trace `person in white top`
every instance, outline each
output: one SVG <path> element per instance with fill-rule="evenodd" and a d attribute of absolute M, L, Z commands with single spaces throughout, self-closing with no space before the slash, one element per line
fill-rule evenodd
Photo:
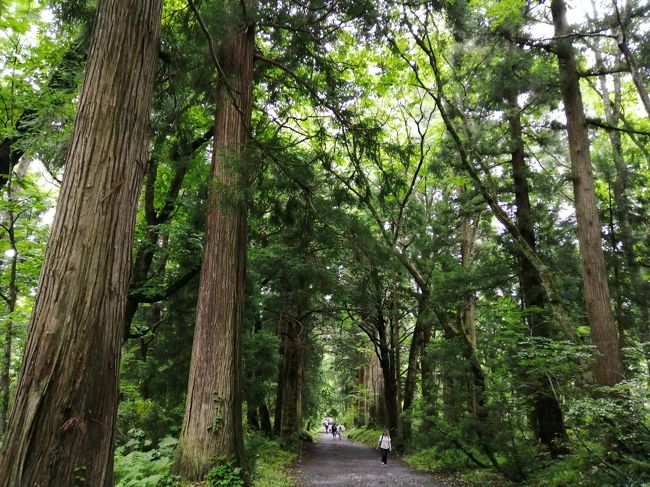
<path fill-rule="evenodd" d="M 388 430 L 385 430 L 379 439 L 377 448 L 381 451 L 382 459 L 381 461 L 384 468 L 387 464 L 388 452 L 391 451 L 391 439 Z"/>

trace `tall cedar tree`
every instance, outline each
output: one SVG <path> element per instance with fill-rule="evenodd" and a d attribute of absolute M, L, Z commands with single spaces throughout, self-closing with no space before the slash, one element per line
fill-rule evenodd
<path fill-rule="evenodd" d="M 521 118 L 521 110 L 517 101 L 517 91 L 511 87 L 507 87 L 505 97 L 510 109 L 507 116 L 511 140 L 511 162 L 516 208 L 516 223 L 522 236 L 534 251 L 537 246 L 527 175 L 528 171 L 525 155 L 525 148 Z M 537 438 L 555 455 L 559 453 L 561 444 L 567 441 L 567 437 L 562 410 L 551 384 L 545 376 L 528 377 L 532 393 L 533 413 L 533 428 Z M 541 279 L 537 269 L 521 254 L 519 260 L 522 297 L 525 308 L 543 310 L 546 304 L 546 300 Z M 531 312 L 526 318 L 531 335 L 535 337 L 551 338 L 551 331 L 548 321 L 539 312 Z"/>
<path fill-rule="evenodd" d="M 174 470 L 187 479 L 201 479 L 209 469 L 212 457 L 222 457 L 231 459 L 243 466 L 243 446 L 242 413 L 240 382 L 241 368 L 246 250 L 246 211 L 245 195 L 248 178 L 245 147 L 249 139 L 252 105 L 252 86 L 255 27 L 240 24 L 236 27 L 232 38 L 225 43 L 219 59 L 220 79 L 218 86 L 212 167 L 197 312 L 184 420 L 178 446 Z"/>
<path fill-rule="evenodd" d="M 57 211 L 46 255 L 30 326 L 24 359 L 0 464 L 0 487 L 80 485 L 108 487 L 113 485 L 114 426 L 118 396 L 118 375 L 123 319 L 138 198 L 147 156 L 148 115 L 158 48 L 162 0 L 102 0 L 98 8 L 95 28 Z"/>
<path fill-rule="evenodd" d="M 559 68 L 561 90 L 567 122 L 567 130 L 573 182 L 579 246 L 582 266 L 584 291 L 588 319 L 592 340 L 598 352 L 595 365 L 595 376 L 598 384 L 608 386 L 617 385 L 624 377 L 624 370 L 616 327 L 613 320 L 604 254 L 602 247 L 601 233 L 590 154 L 590 148 L 576 62 L 566 17 L 566 7 L 563 0 L 553 0 L 551 6 L 556 38 L 555 47 Z"/>

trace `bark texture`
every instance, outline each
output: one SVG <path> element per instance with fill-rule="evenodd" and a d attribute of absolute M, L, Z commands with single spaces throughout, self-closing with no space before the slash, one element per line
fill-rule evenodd
<path fill-rule="evenodd" d="M 302 419 L 302 397 L 304 382 L 304 353 L 306 344 L 302 333 L 306 333 L 306 328 L 299 322 L 287 322 L 283 328 L 285 331 L 282 336 L 282 360 L 280 368 L 281 377 L 278 383 L 282 390 L 277 392 L 280 400 L 276 406 L 276 434 L 283 438 L 290 438 L 295 436 L 299 431 Z"/>
<path fill-rule="evenodd" d="M 245 193 L 247 186 L 247 176 L 245 146 L 249 139 L 251 110 L 254 43 L 254 28 L 239 26 L 232 37 L 224 46 L 220 58 L 221 75 L 218 87 L 211 183 L 206 220 L 206 228 L 195 329 L 184 420 L 174 470 L 185 478 L 199 481 L 209 469 L 211 458 L 218 456 L 231 459 L 243 466 L 242 402 L 240 387 L 246 251 L 246 214 Z"/>
<path fill-rule="evenodd" d="M 121 337 L 137 204 L 147 153 L 148 114 L 158 48 L 161 8 L 161 0 L 105 0 L 100 3 L 63 183 L 41 276 L 16 395 L 0 465 L 0 487 L 73 486 L 109 487 L 113 485 L 113 452 Z"/>
<path fill-rule="evenodd" d="M 598 384 L 609 386 L 616 384 L 624 379 L 624 370 L 620 352 L 617 331 L 613 321 L 605 262 L 601 239 L 601 229 L 596 202 L 595 188 L 590 157 L 590 149 L 575 57 L 566 19 L 566 7 L 563 0 L 552 0 L 551 7 L 556 36 L 555 47 L 558 60 L 561 90 L 567 122 L 567 129 L 573 181 L 578 237 L 583 275 L 584 293 L 588 319 L 592 340 L 598 351 L 595 366 L 595 376 Z"/>

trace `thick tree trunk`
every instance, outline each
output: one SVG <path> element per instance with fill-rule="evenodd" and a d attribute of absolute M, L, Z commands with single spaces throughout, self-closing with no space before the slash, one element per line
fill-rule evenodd
<path fill-rule="evenodd" d="M 578 237 L 583 274 L 584 293 L 592 340 L 598 352 L 595 365 L 595 376 L 598 384 L 610 386 L 618 383 L 625 377 L 616 328 L 613 322 L 605 262 L 601 239 L 601 228 L 598 213 L 590 156 L 590 149 L 575 58 L 566 20 L 566 7 L 563 0 L 552 0 L 551 7 L 556 36 L 555 47 L 558 60 L 562 95 L 567 122 L 567 128 L 573 181 Z"/>
<path fill-rule="evenodd" d="M 184 420 L 178 446 L 174 470 L 183 477 L 198 481 L 209 471 L 211 458 L 219 456 L 233 460 L 240 466 L 244 464 L 243 450 L 242 409 L 240 388 L 246 249 L 246 214 L 245 193 L 248 183 L 248 173 L 245 150 L 249 137 L 251 111 L 254 40 L 254 29 L 239 26 L 234 35 L 225 45 L 220 61 L 222 76 L 219 83 L 211 182 L 206 221 L 206 228 L 195 329 Z"/>
<path fill-rule="evenodd" d="M 395 374 L 394 365 L 390 359 L 384 358 L 380 358 L 380 363 L 383 377 L 384 393 L 384 408 L 386 424 L 392 436 L 398 437 L 399 421 L 398 396 L 397 385 L 394 379 Z M 387 346 L 383 350 L 382 355 L 388 356 L 390 353 Z"/>
<path fill-rule="evenodd" d="M 104 0 L 100 4 L 63 183 L 31 321 L 22 368 L 0 464 L 0 487 L 16 487 L 85 485 L 95 487 L 111 487 L 113 483 L 113 451 L 121 336 L 138 196 L 147 156 L 147 122 L 158 47 L 161 7 L 161 0 Z"/>
<path fill-rule="evenodd" d="M 522 236 L 535 252 L 537 245 L 529 195 L 528 170 L 525 159 L 525 148 L 522 133 L 522 127 L 516 90 L 508 89 L 506 96 L 509 107 L 508 120 L 512 146 L 512 157 L 511 161 L 515 195 L 517 226 Z M 554 456 L 561 452 L 561 445 L 568 440 L 561 407 L 546 376 L 528 377 L 533 403 L 533 428 L 536 436 L 549 450 Z M 524 307 L 532 311 L 525 317 L 532 336 L 537 337 L 550 338 L 549 323 L 542 313 L 546 304 L 542 282 L 538 271 L 522 254 L 520 258 L 521 274 L 521 283 Z"/>

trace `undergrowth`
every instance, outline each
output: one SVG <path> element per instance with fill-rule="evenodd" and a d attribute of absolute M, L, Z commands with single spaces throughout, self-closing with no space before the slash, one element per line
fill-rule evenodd
<path fill-rule="evenodd" d="M 170 474 L 177 440 L 168 436 L 155 445 L 144 437 L 142 430 L 129 430 L 129 440 L 116 449 L 114 467 L 116 487 L 187 487 L 191 485 Z M 296 487 L 295 483 L 287 471 L 288 467 L 298 459 L 299 444 L 267 438 L 256 432 L 249 432 L 246 437 L 246 451 L 247 467 L 253 487 Z M 215 466 L 207 475 L 205 485 L 211 487 L 237 487 L 242 485 L 240 478 L 240 469 L 230 462 L 218 458 L 214 460 Z"/>

